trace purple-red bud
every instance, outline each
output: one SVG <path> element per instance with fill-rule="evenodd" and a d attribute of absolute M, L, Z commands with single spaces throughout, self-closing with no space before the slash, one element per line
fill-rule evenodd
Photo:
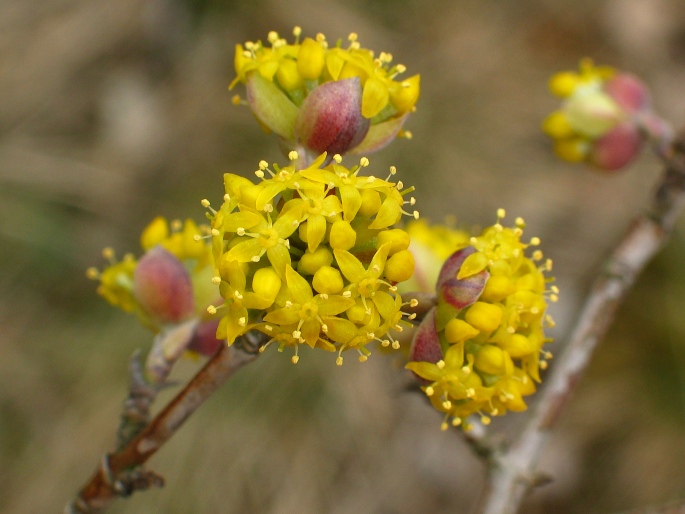
<path fill-rule="evenodd" d="M 435 363 L 444 358 L 436 326 L 436 309 L 432 308 L 426 315 L 414 334 L 409 354 L 409 361 L 419 361 Z"/>
<path fill-rule="evenodd" d="M 157 246 L 148 251 L 139 261 L 134 272 L 133 281 L 133 294 L 140 307 L 155 321 L 162 323 L 176 323 L 190 316 L 194 310 L 194 300 L 192 284 L 189 273 L 178 258 L 160 246 Z"/>
<path fill-rule="evenodd" d="M 596 166 L 604 170 L 611 171 L 618 170 L 624 167 L 632 161 L 641 151 L 643 140 L 638 129 L 634 123 L 630 122 L 625 122 L 618 125 L 594 143 L 589 160 Z"/>
<path fill-rule="evenodd" d="M 213 319 L 200 323 L 197 327 L 192 339 L 187 349 L 193 351 L 205 356 L 211 356 L 215 354 L 225 341 L 217 339 L 216 334 L 217 329 L 220 319 Z"/>
<path fill-rule="evenodd" d="M 476 252 L 475 248 L 471 247 L 466 247 L 455 252 L 445 261 L 438 277 L 436 287 L 440 300 L 445 302 L 457 309 L 462 309 L 476 302 L 483 291 L 489 277 L 489 273 L 484 270 L 463 279 L 456 278 L 466 258 Z"/>
<path fill-rule="evenodd" d="M 361 112 L 362 94 L 362 89 L 358 76 L 353 78 L 325 83 L 315 88 L 306 98 L 301 106 L 294 123 L 293 132 L 296 140 L 305 147 L 318 153 L 343 154 L 356 147 L 364 138 L 369 130 L 370 120 L 364 117 Z"/>
<path fill-rule="evenodd" d="M 604 85 L 605 92 L 623 109 L 629 114 L 648 109 L 651 101 L 649 91 L 642 81 L 633 75 L 626 73 L 620 73 L 615 76 Z"/>

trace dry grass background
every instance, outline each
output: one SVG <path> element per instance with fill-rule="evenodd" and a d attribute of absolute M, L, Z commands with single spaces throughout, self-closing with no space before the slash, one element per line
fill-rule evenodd
<path fill-rule="evenodd" d="M 101 453 L 110 448 L 126 383 L 126 362 L 133 349 L 148 346 L 151 337 L 129 317 L 106 306 L 83 275 L 85 267 L 102 262 L 99 249 L 108 244 L 122 252 L 138 250 L 138 233 L 154 215 L 202 218 L 200 199 L 220 200 L 222 172 L 251 173 L 259 160 L 280 161 L 275 140 L 264 136 L 245 108 L 232 107 L 226 87 L 232 78 L 233 44 L 265 37 L 272 28 L 286 35 L 297 24 L 309 35 L 322 31 L 332 40 L 355 30 L 366 47 L 392 52 L 410 71 L 422 73 L 422 99 L 408 126 L 415 138 L 398 142 L 370 159 L 379 174 L 395 163 L 405 183 L 416 185 L 421 214 L 436 220 L 453 213 L 464 226 L 492 224 L 498 206 L 527 219 L 530 234 L 542 236 L 545 253 L 553 258 L 563 300 L 553 310 L 560 323 L 553 336 L 562 342 L 590 279 L 631 218 L 645 207 L 660 166 L 649 155 L 613 178 L 555 161 L 538 126 L 556 102 L 546 93 L 546 77 L 585 56 L 638 73 L 652 85 L 657 106 L 676 124 L 685 122 L 685 5 L 677 0 L 516 0 L 275 1 L 161 0 L 3 0 L 0 9 L 0 513 L 57 513 L 92 471 Z M 149 464 L 167 478 L 168 487 L 116 503 L 112 513 L 466 513 L 474 505 L 484 469 L 457 435 L 438 431 L 439 419 L 417 396 L 404 393 L 397 369 L 383 356 L 337 368 L 329 355 L 305 354 L 296 368 L 276 352 L 268 352 L 207 403 Z M 675 239 L 641 279 L 570 406 L 542 464 L 556 481 L 535 493 L 522 512 L 586 513 L 626 511 L 685 497 L 685 243 L 681 225 Z M 199 363 L 185 361 L 175 373 L 188 378 Z M 492 425 L 506 431 L 522 419 L 515 415 Z"/>

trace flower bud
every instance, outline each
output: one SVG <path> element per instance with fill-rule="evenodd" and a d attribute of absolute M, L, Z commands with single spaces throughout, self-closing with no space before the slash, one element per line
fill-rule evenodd
<path fill-rule="evenodd" d="M 344 285 L 342 277 L 338 270 L 329 266 L 323 266 L 318 269 L 314 275 L 312 283 L 313 287 L 318 293 L 327 294 L 334 294 L 338 293 L 342 290 Z"/>
<path fill-rule="evenodd" d="M 326 83 L 319 86 L 312 91 L 303 102 L 294 122 L 293 131 L 296 140 L 309 149 L 317 153 L 342 154 L 355 147 L 363 140 L 367 133 L 371 122 L 361 114 L 362 89 L 359 78 L 355 77 L 349 79 Z"/>
<path fill-rule="evenodd" d="M 216 335 L 219 319 L 214 319 L 199 323 L 187 348 L 189 350 L 208 357 L 214 355 L 222 345 L 223 340 L 217 339 Z"/>
<path fill-rule="evenodd" d="M 435 323 L 436 319 L 436 314 L 435 307 L 428 312 L 416 331 L 411 346 L 409 354 L 409 360 L 414 361 L 435 363 L 443 359 L 443 352 L 440 343 Z"/>
<path fill-rule="evenodd" d="M 191 315 L 194 310 L 194 299 L 191 279 L 189 273 L 178 258 L 160 246 L 157 246 L 146 253 L 139 261 L 134 273 L 133 282 L 133 293 L 136 300 L 145 312 L 153 319 L 161 323 L 176 323 Z"/>
<path fill-rule="evenodd" d="M 610 171 L 619 170 L 631 162 L 641 151 L 643 141 L 637 127 L 632 123 L 626 122 L 617 126 L 598 140 L 596 142 L 590 154 L 590 161 L 598 167 L 605 170 Z"/>
<path fill-rule="evenodd" d="M 649 91 L 643 82 L 633 75 L 626 73 L 618 73 L 604 85 L 605 92 L 623 109 L 628 113 L 632 113 L 648 109 L 651 103 Z"/>

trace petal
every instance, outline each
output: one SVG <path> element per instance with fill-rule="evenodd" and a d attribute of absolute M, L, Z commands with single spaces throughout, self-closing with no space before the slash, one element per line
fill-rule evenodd
<path fill-rule="evenodd" d="M 446 369 L 455 370 L 459 369 L 463 366 L 464 358 L 464 347 L 463 342 L 461 343 L 453 344 L 447 349 L 444 360 Z"/>
<path fill-rule="evenodd" d="M 486 268 L 489 260 L 485 253 L 481 252 L 477 252 L 468 256 L 464 261 L 459 270 L 456 279 L 462 279 L 478 273 Z"/>
<path fill-rule="evenodd" d="M 375 77 L 370 77 L 364 85 L 362 97 L 362 115 L 367 118 L 372 118 L 378 114 L 387 104 L 389 100 L 389 92 L 387 86 L 379 79 Z"/>
<path fill-rule="evenodd" d="M 366 271 L 363 265 L 356 257 L 346 250 L 334 249 L 334 253 L 336 261 L 343 275 L 352 283 L 356 283 L 363 279 Z"/>
<path fill-rule="evenodd" d="M 346 298 L 340 295 L 329 295 L 327 299 L 323 300 L 320 295 L 317 295 L 316 302 L 320 315 L 325 316 L 330 316 L 339 314 L 345 311 L 353 305 L 355 304 L 355 300 L 350 298 Z"/>
<path fill-rule="evenodd" d="M 310 252 L 314 252 L 324 238 L 326 231 L 326 219 L 320 214 L 310 214 L 307 220 L 307 236 L 308 248 Z"/>
<path fill-rule="evenodd" d="M 398 313 L 399 307 L 396 303 L 395 299 L 389 294 L 382 291 L 377 291 L 375 295 L 372 298 L 373 303 L 375 304 L 378 310 L 380 315 L 385 319 L 390 319 Z"/>
<path fill-rule="evenodd" d="M 322 318 L 328 328 L 328 332 L 326 334 L 328 338 L 338 343 L 345 344 L 352 340 L 357 333 L 358 330 L 356 325 L 350 321 L 345 319 L 334 317 L 324 317 Z"/>
<path fill-rule="evenodd" d="M 353 220 L 362 204 L 362 199 L 360 194 L 356 187 L 348 185 L 341 185 L 339 189 L 342 201 L 344 219 L 349 222 Z"/>
<path fill-rule="evenodd" d="M 223 225 L 222 228 L 226 231 L 231 232 L 235 232 L 240 228 L 249 229 L 259 224 L 259 222 L 263 220 L 263 218 L 260 214 L 246 210 L 244 211 L 236 212 L 224 217 Z"/>
<path fill-rule="evenodd" d="M 286 266 L 285 271 L 287 286 L 292 298 L 298 303 L 303 304 L 312 300 L 313 296 L 312 290 L 308 282 L 290 266 Z"/>
<path fill-rule="evenodd" d="M 295 323 L 299 321 L 300 317 L 298 311 L 294 308 L 288 308 L 284 307 L 273 311 L 264 316 L 264 321 L 275 324 L 280 325 L 286 325 Z"/>
<path fill-rule="evenodd" d="M 388 254 L 392 246 L 392 242 L 386 242 L 380 246 L 372 259 L 368 269 L 373 272 L 378 273 L 378 277 L 383 269 L 384 269 Z"/>
<path fill-rule="evenodd" d="M 290 208 L 286 211 L 282 211 L 273 226 L 280 238 L 288 238 L 298 227 L 302 217 L 302 212 L 303 204 L 300 202 L 297 206 Z"/>
<path fill-rule="evenodd" d="M 407 369 L 414 372 L 417 375 L 422 378 L 432 382 L 437 381 L 442 377 L 442 371 L 434 364 L 426 362 L 417 362 L 413 361 L 408 363 L 405 367 Z"/>
<path fill-rule="evenodd" d="M 285 272 L 286 266 L 290 265 L 291 262 L 289 250 L 282 244 L 278 244 L 266 250 L 267 256 L 271 264 L 282 279 L 285 277 Z"/>
<path fill-rule="evenodd" d="M 387 197 L 383 202 L 375 219 L 368 227 L 372 229 L 384 229 L 396 223 L 401 216 L 402 212 L 399 203 L 393 198 Z"/>
<path fill-rule="evenodd" d="M 321 324 L 315 319 L 310 318 L 304 322 L 300 330 L 303 338 L 308 345 L 313 348 L 315 346 L 320 334 L 321 328 Z"/>
<path fill-rule="evenodd" d="M 270 202 L 274 197 L 287 188 L 283 182 L 266 182 L 266 181 L 261 184 L 262 191 L 257 195 L 256 204 L 256 209 L 259 211 L 263 211 L 266 204 Z"/>
<path fill-rule="evenodd" d="M 256 238 L 250 238 L 249 240 L 241 242 L 229 250 L 226 255 L 239 262 L 251 262 L 254 256 L 259 256 L 263 248 Z"/>

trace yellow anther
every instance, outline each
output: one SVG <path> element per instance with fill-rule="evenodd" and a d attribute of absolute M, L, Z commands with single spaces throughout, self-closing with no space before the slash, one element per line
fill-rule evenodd
<path fill-rule="evenodd" d="M 263 171 L 262 170 L 258 170 L 253 173 L 259 178 L 264 178 L 265 175 Z"/>
<path fill-rule="evenodd" d="M 295 26 L 292 33 L 295 37 L 299 37 L 301 35 L 302 31 L 301 27 L 299 26 Z"/>
<path fill-rule="evenodd" d="M 195 234 L 194 236 L 193 234 L 193 240 L 196 242 L 200 242 L 202 238 L 199 234 Z"/>
<path fill-rule="evenodd" d="M 216 314 L 217 310 L 217 309 L 215 306 L 211 305 L 206 308 L 208 309 L 206 309 L 209 314 Z"/>
<path fill-rule="evenodd" d="M 299 356 L 297 355 L 295 355 L 291 357 L 291 361 L 293 364 L 297 364 L 299 360 Z"/>
<path fill-rule="evenodd" d="M 364 355 L 360 355 L 359 358 L 359 362 L 366 362 L 368 360 L 368 356 Z"/>
<path fill-rule="evenodd" d="M 231 101 L 232 104 L 237 106 L 242 104 L 243 103 L 241 98 L 240 95 L 236 94 L 232 96 Z"/>
<path fill-rule="evenodd" d="M 213 277 L 212 276 L 211 283 L 215 285 L 220 285 L 222 280 L 221 277 L 217 276 Z"/>
<path fill-rule="evenodd" d="M 462 419 L 457 417 L 456 417 L 452 419 L 452 426 L 457 427 L 461 425 L 462 423 Z"/>
<path fill-rule="evenodd" d="M 436 364 L 437 368 L 443 370 L 445 366 L 445 362 L 443 360 L 439 360 Z"/>
<path fill-rule="evenodd" d="M 352 42 L 357 41 L 358 37 L 358 34 L 354 32 L 351 32 L 348 36 L 348 41 Z"/>
<path fill-rule="evenodd" d="M 530 245 L 535 246 L 541 245 L 540 244 L 541 242 L 539 237 L 532 237 L 530 241 Z"/>
<path fill-rule="evenodd" d="M 279 39 L 279 36 L 277 32 L 275 31 L 270 31 L 267 36 L 267 40 L 273 44 L 275 42 Z"/>
<path fill-rule="evenodd" d="M 447 422 L 443 421 L 441 424 L 440 428 L 443 432 L 444 431 L 448 430 L 449 426 Z"/>
<path fill-rule="evenodd" d="M 340 356 L 339 355 L 336 359 L 336 365 L 341 366 L 342 366 L 343 362 L 343 358 Z"/>
<path fill-rule="evenodd" d="M 431 396 L 433 396 L 434 392 L 435 392 L 433 387 L 431 386 L 427 386 L 425 390 L 426 395 L 430 397 Z"/>
<path fill-rule="evenodd" d="M 210 204 L 209 200 L 205 199 L 203 199 L 201 200 L 201 204 L 204 208 L 208 208 L 210 205 Z"/>
<path fill-rule="evenodd" d="M 409 303 L 409 306 L 413 308 L 418 306 L 419 302 L 417 299 L 411 299 Z"/>
<path fill-rule="evenodd" d="M 368 158 L 366 157 L 362 157 L 360 160 L 360 167 L 366 167 L 368 166 L 370 162 Z"/>
<path fill-rule="evenodd" d="M 86 270 L 86 277 L 92 280 L 99 279 L 100 275 L 99 271 L 95 268 L 91 267 Z"/>
<path fill-rule="evenodd" d="M 506 217 L 506 213 L 505 209 L 501 208 L 497 209 L 497 218 L 500 220 Z"/>
<path fill-rule="evenodd" d="M 397 64 L 395 68 L 398 74 L 404 73 L 406 70 L 406 66 L 402 64 Z M 412 85 L 405 82 L 401 85 L 404 87 L 412 87 L 410 86 Z"/>
<path fill-rule="evenodd" d="M 340 164 L 342 161 L 342 156 L 339 154 L 334 154 L 333 159 L 337 164 Z"/>
<path fill-rule="evenodd" d="M 481 416 L 480 420 L 482 424 L 487 426 L 488 425 L 491 423 L 491 418 L 488 417 L 488 416 L 482 415 L 484 416 Z"/>
<path fill-rule="evenodd" d="M 109 260 L 113 259 L 115 255 L 114 251 L 111 247 L 107 247 L 102 250 L 102 254 L 104 258 Z"/>
<path fill-rule="evenodd" d="M 212 236 L 217 237 L 221 235 L 221 232 L 217 229 L 213 228 L 215 229 L 211 229 L 211 232 L 210 232 Z"/>
<path fill-rule="evenodd" d="M 239 236 L 244 236 L 246 233 L 245 229 L 242 227 L 238 227 L 236 231 L 236 234 Z"/>
<path fill-rule="evenodd" d="M 227 192 L 225 195 L 224 193 L 223 199 L 225 202 L 229 202 L 230 200 L 230 196 Z"/>
<path fill-rule="evenodd" d="M 294 161 L 296 161 L 299 157 L 299 155 L 297 151 L 293 150 L 294 151 L 290 151 L 288 155 L 289 160 Z"/>
<path fill-rule="evenodd" d="M 396 340 L 392 342 L 392 347 L 394 350 L 398 350 L 400 347 L 400 343 Z"/>
<path fill-rule="evenodd" d="M 246 318 L 244 317 L 240 317 L 238 321 L 238 325 L 244 327 L 245 327 L 247 323 L 246 322 Z"/>

